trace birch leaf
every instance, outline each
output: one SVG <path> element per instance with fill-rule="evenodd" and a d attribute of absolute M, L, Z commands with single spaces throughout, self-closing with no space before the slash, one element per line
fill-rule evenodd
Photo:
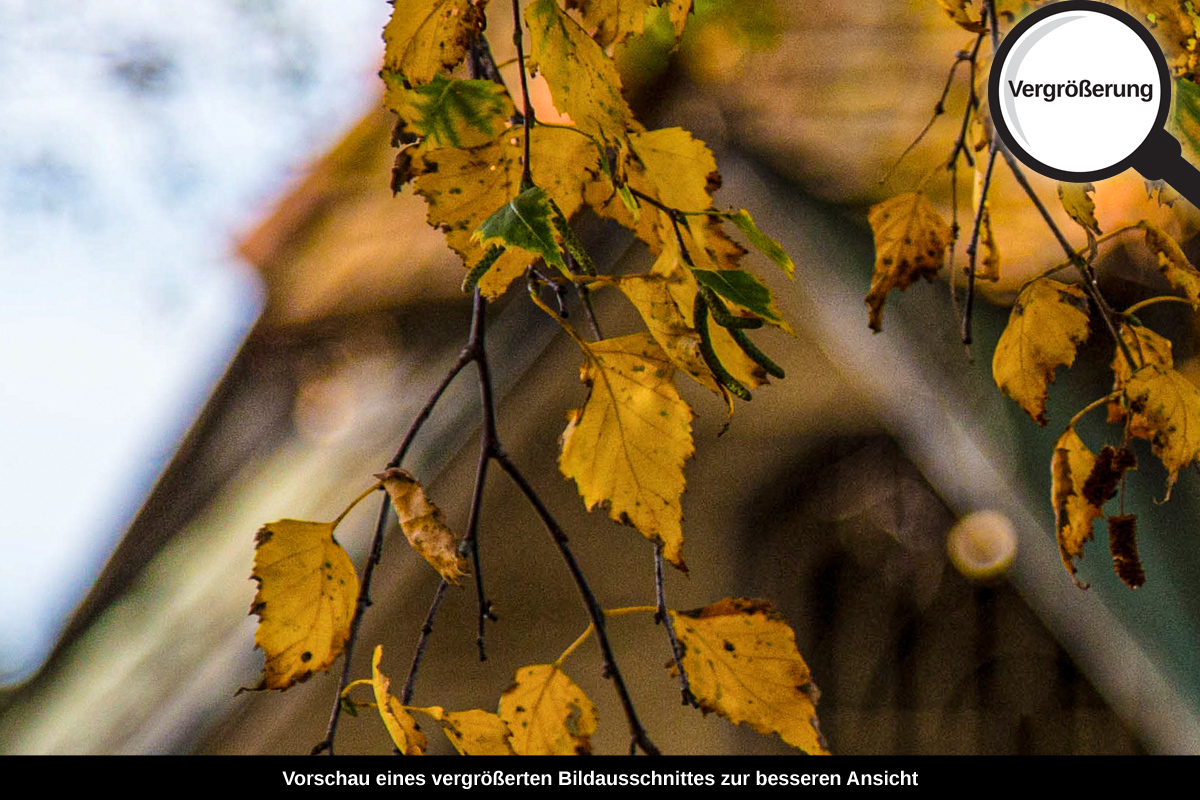
<path fill-rule="evenodd" d="M 795 276 L 795 269 L 793 261 L 780 244 L 775 240 L 760 231 L 748 211 L 742 209 L 736 212 L 725 215 L 747 238 L 754 247 L 766 256 L 773 262 L 790 278 L 794 280 Z"/>
<path fill-rule="evenodd" d="M 1047 423 L 1045 412 L 1049 382 L 1053 382 L 1055 369 L 1060 366 L 1072 366 L 1078 346 L 1088 337 L 1088 309 L 1086 297 L 1081 288 L 1043 277 L 1031 283 L 1021 292 L 1013 306 L 1008 323 L 996 347 L 992 367 L 995 383 L 1008 396 L 1015 401 L 1041 426 Z"/>
<path fill-rule="evenodd" d="M 580 10 L 584 27 L 593 31 L 592 38 L 603 47 L 620 43 L 631 36 L 640 34 L 644 31 L 646 11 L 659 5 L 657 0 L 566 0 L 566 8 Z"/>
<path fill-rule="evenodd" d="M 510 743 L 511 730 L 499 715 L 479 709 L 473 709 L 466 711 L 445 713 L 440 719 L 445 735 L 461 755 L 515 755 L 514 751 Z"/>
<path fill-rule="evenodd" d="M 669 357 L 647 332 L 590 343 L 578 341 L 586 356 L 580 378 L 590 389 L 583 407 L 570 413 L 562 439 L 560 468 L 565 477 L 575 480 L 588 510 L 605 503 L 612 519 L 635 527 L 647 538 L 664 546 L 664 556 L 679 569 L 684 569 L 681 496 L 686 485 L 682 464 L 694 454 L 691 426 L 692 411 L 673 385 L 673 366 Z"/>
<path fill-rule="evenodd" d="M 389 690 L 390 681 L 379 669 L 382 657 L 382 644 L 375 647 L 372 662 L 372 683 L 377 707 L 383 722 L 397 749 L 402 755 L 423 755 L 427 747 L 426 737 L 418 728 L 415 720 L 411 714 Z"/>
<path fill-rule="evenodd" d="M 310 677 L 317 670 L 326 670 L 341 653 L 348 638 L 358 596 L 358 580 L 351 559 L 333 537 L 336 524 L 284 519 L 266 525 L 258 531 L 252 577 L 259 585 L 251 610 L 260 617 L 254 642 L 266 655 L 263 679 L 256 689 L 285 689 Z"/>
<path fill-rule="evenodd" d="M 1098 235 L 1102 233 L 1095 215 L 1095 203 L 1091 195 L 1095 188 L 1094 184 L 1088 183 L 1081 184 L 1060 182 L 1057 187 L 1058 195 L 1064 209 L 1073 220 L 1086 230 Z"/>
<path fill-rule="evenodd" d="M 775 304 L 773 295 L 768 287 L 752 274 L 743 270 L 715 270 L 693 269 L 692 273 L 698 282 L 722 297 L 746 309 L 757 316 L 789 333 L 794 333 L 791 327 L 783 318 Z"/>
<path fill-rule="evenodd" d="M 727 598 L 712 605 L 690 611 L 670 611 L 677 636 L 683 651 L 682 662 L 691 690 L 704 711 L 714 711 L 734 723 L 746 725 L 761 733 L 776 733 L 789 744 L 813 755 L 828 753 L 819 729 L 815 709 L 819 694 L 806 663 L 796 647 L 793 630 L 767 600 Z"/>
<path fill-rule="evenodd" d="M 515 110 L 511 99 L 503 86 L 487 80 L 452 80 L 439 74 L 428 83 L 413 89 L 406 88 L 400 75 L 385 70 L 381 74 L 386 86 L 384 104 L 399 116 L 402 129 L 410 135 L 428 139 L 432 145 L 458 148 L 484 145 L 493 140 L 499 132 L 506 129 Z"/>
<path fill-rule="evenodd" d="M 1170 340 L 1156 333 L 1147 327 L 1130 323 L 1121 323 L 1120 333 L 1133 357 L 1142 365 L 1152 364 L 1168 368 L 1173 368 L 1172 344 Z M 1133 371 L 1124 356 L 1120 348 L 1116 348 L 1111 366 L 1114 375 L 1113 393 L 1123 392 L 1126 384 Z M 1115 400 L 1108 403 L 1108 421 L 1112 423 L 1124 422 L 1126 411 L 1122 402 Z M 1139 431 L 1133 431 L 1134 435 L 1138 435 Z"/>
<path fill-rule="evenodd" d="M 1133 415 L 1131 428 L 1150 441 L 1154 453 L 1168 471 L 1167 497 L 1176 480 L 1179 470 L 1200 458 L 1200 390 L 1181 373 L 1171 368 L 1150 364 L 1136 371 L 1126 383 L 1125 392 L 1128 407 Z"/>
<path fill-rule="evenodd" d="M 1102 509 L 1088 500 L 1084 492 L 1085 483 L 1094 470 L 1096 459 L 1077 434 L 1073 426 L 1069 426 L 1057 440 L 1051 461 L 1052 499 L 1056 523 L 1056 535 L 1063 564 L 1079 586 L 1084 586 L 1076 576 L 1075 560 L 1082 558 L 1085 542 L 1092 540 L 1095 521 L 1103 516 Z"/>
<path fill-rule="evenodd" d="M 1144 230 L 1146 246 L 1156 255 L 1160 270 L 1174 288 L 1183 291 L 1193 308 L 1200 308 L 1200 273 L 1191 264 L 1175 239 L 1153 223 L 1143 220 L 1138 225 Z"/>
<path fill-rule="evenodd" d="M 980 33 L 986 30 L 986 26 L 980 17 L 977 3 L 967 0 L 938 0 L 939 4 L 943 9 L 948 17 L 960 27 L 974 33 Z"/>
<path fill-rule="evenodd" d="M 504 204 L 485 220 L 473 235 L 473 239 L 485 247 L 496 244 L 519 247 L 536 254 L 565 274 L 570 274 L 561 254 L 552 223 L 553 213 L 544 190 L 536 185 L 523 191 L 515 198 Z"/>
<path fill-rule="evenodd" d="M 599 724 L 596 707 L 579 687 L 554 664 L 524 666 L 517 670 L 513 683 L 499 699 L 499 717 L 511 730 L 510 743 L 517 755 L 565 755 L 588 754 L 592 751 L 590 738 Z"/>
<path fill-rule="evenodd" d="M 395 3 L 391 18 L 383 32 L 385 44 L 384 68 L 405 77 L 413 85 L 429 82 L 439 71 L 451 69 L 462 61 L 471 42 L 485 26 L 484 8 L 488 0 L 402 0 Z"/>
<path fill-rule="evenodd" d="M 876 332 L 881 331 L 883 306 L 887 296 L 894 289 L 903 291 L 919 278 L 933 280 L 943 265 L 946 248 L 951 238 L 950 228 L 925 197 L 917 192 L 895 197 L 874 206 L 869 211 L 868 220 L 874 234 L 876 258 L 871 287 L 865 301 L 870 308 L 869 326 Z"/>
<path fill-rule="evenodd" d="M 420 484 L 405 470 L 392 468 L 375 476 L 382 481 L 398 517 L 402 529 L 411 546 L 449 583 L 457 584 L 460 577 L 466 573 L 466 561 L 457 553 L 458 537 L 448 528 L 439 507 L 428 501 Z"/>

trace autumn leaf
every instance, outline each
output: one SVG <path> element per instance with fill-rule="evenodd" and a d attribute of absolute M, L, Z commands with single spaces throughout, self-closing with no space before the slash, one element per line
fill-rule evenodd
<path fill-rule="evenodd" d="M 1148 364 L 1135 372 L 1126 383 L 1125 392 L 1128 407 L 1133 417 L 1130 422 L 1131 432 L 1150 440 L 1154 452 L 1168 472 L 1167 498 L 1177 478 L 1179 470 L 1200 458 L 1200 390 L 1182 374 L 1171 368 Z"/>
<path fill-rule="evenodd" d="M 617 277 L 614 281 L 619 289 L 637 309 L 652 336 L 674 365 L 699 383 L 725 400 L 732 414 L 732 400 L 727 389 L 717 381 L 702 355 L 699 333 L 691 326 L 670 292 L 670 282 L 683 280 L 681 276 L 671 278 L 654 274 Z"/>
<path fill-rule="evenodd" d="M 1140 365 L 1153 364 L 1169 368 L 1173 367 L 1172 344 L 1169 340 L 1144 326 L 1123 322 L 1120 327 L 1120 334 L 1130 352 Z M 1123 393 L 1125 385 L 1133 371 L 1119 346 L 1115 351 L 1111 367 L 1114 374 L 1113 393 Z M 1125 408 L 1120 400 L 1113 400 L 1108 403 L 1108 421 L 1112 423 L 1123 422 L 1126 416 Z"/>
<path fill-rule="evenodd" d="M 1007 326 L 1001 336 L 994 353 L 992 368 L 995 382 L 1002 392 L 1014 400 L 1041 426 L 1047 423 L 1045 411 L 1048 394 L 1047 384 L 1054 381 L 1054 370 L 1060 366 L 1072 366 L 1078 346 L 1088 337 L 1088 308 L 1083 289 L 1048 278 L 1041 278 L 1029 284 L 1022 290 L 1013 306 Z"/>
<path fill-rule="evenodd" d="M 1156 255 L 1160 270 L 1174 288 L 1183 291 L 1194 308 L 1200 308 L 1200 273 L 1192 266 L 1176 240 L 1152 222 L 1144 220 L 1137 224 L 1144 230 L 1146 246 Z"/>
<path fill-rule="evenodd" d="M 682 464 L 694 454 L 691 426 L 692 411 L 673 385 L 673 366 L 669 357 L 647 332 L 590 343 L 577 339 L 586 356 L 580 375 L 590 391 L 583 407 L 570 413 L 562 439 L 560 468 L 565 477 L 575 480 L 588 510 L 605 503 L 611 519 L 631 525 L 649 539 L 663 545 L 665 559 L 684 570 L 681 496 L 686 485 Z"/>
<path fill-rule="evenodd" d="M 1092 183 L 1071 183 L 1059 182 L 1057 188 L 1058 195 L 1064 209 L 1073 220 L 1087 231 L 1097 235 L 1102 233 L 1095 215 L 1095 202 L 1090 195 L 1096 189 Z"/>
<path fill-rule="evenodd" d="M 937 0 L 949 18 L 962 28 L 974 33 L 980 33 L 986 30 L 986 25 L 982 20 L 978 11 L 978 3 L 971 0 Z"/>
<path fill-rule="evenodd" d="M 515 755 L 514 751 L 510 743 L 511 730 L 499 715 L 478 709 L 459 712 L 448 712 L 439 718 L 446 736 L 459 753 L 463 755 Z"/>
<path fill-rule="evenodd" d="M 526 64 L 530 71 L 539 73 L 546 79 L 556 109 L 568 115 L 579 129 L 621 152 L 627 150 L 626 131 L 633 123 L 632 112 L 621 94 L 621 82 L 615 64 L 595 41 L 553 0 L 533 0 L 526 7 L 525 18 L 530 30 L 531 45 Z"/>
<path fill-rule="evenodd" d="M 795 276 L 795 268 L 791 258 L 777 241 L 761 232 L 750 215 L 744 208 L 736 212 L 722 215 L 733 222 L 738 229 L 745 235 L 752 245 L 775 263 L 790 278 L 794 280 Z"/>
<path fill-rule="evenodd" d="M 744 270 L 711 270 L 695 269 L 691 272 L 698 282 L 722 297 L 746 309 L 757 316 L 789 333 L 793 333 L 791 326 L 783 319 L 776 306 L 771 292 L 756 276 Z"/>
<path fill-rule="evenodd" d="M 1137 467 L 1136 455 L 1125 447 L 1115 448 L 1110 445 L 1105 445 L 1096 459 L 1094 467 L 1083 484 L 1082 493 L 1087 502 L 1099 508 L 1108 500 L 1117 494 L 1119 485 L 1126 471 Z"/>
<path fill-rule="evenodd" d="M 711 605 L 690 611 L 670 611 L 675 631 L 683 651 L 682 662 L 692 692 L 703 710 L 715 712 L 734 723 L 747 725 L 760 733 L 777 733 L 787 743 L 812 755 L 828 753 L 818 727 L 815 708 L 819 694 L 804 659 L 797 650 L 793 630 L 768 601 L 727 598 Z"/>
<path fill-rule="evenodd" d="M 466 573 L 467 566 L 465 560 L 457 553 L 458 537 L 448 528 L 439 507 L 428 501 L 420 484 L 406 470 L 392 468 L 375 476 L 381 480 L 396 512 L 402 529 L 411 546 L 449 583 L 457 584 L 460 577 Z"/>
<path fill-rule="evenodd" d="M 580 10 L 584 27 L 595 32 L 591 35 L 597 43 L 603 47 L 620 43 L 631 36 L 640 34 L 644 31 L 646 11 L 657 6 L 658 0 L 566 0 L 566 8 Z"/>
<path fill-rule="evenodd" d="M 472 147 L 488 144 L 499 132 L 507 128 L 515 110 L 511 99 L 502 85 L 486 80 L 453 80 L 438 74 L 430 82 L 413 89 L 407 88 L 399 75 L 385 70 L 381 75 L 386 85 L 384 104 L 399 116 L 403 130 L 413 136 L 426 138 L 435 146 Z"/>
<path fill-rule="evenodd" d="M 1088 500 L 1084 493 L 1084 486 L 1096 463 L 1096 458 L 1079 437 L 1073 425 L 1068 427 L 1056 442 L 1051 462 L 1052 500 L 1056 523 L 1056 535 L 1063 564 L 1079 587 L 1085 588 L 1076 576 L 1075 560 L 1083 557 L 1084 544 L 1092 539 L 1094 522 L 1103 516 L 1102 509 Z"/>
<path fill-rule="evenodd" d="M 596 707 L 579 687 L 554 664 L 524 666 L 517 670 L 513 683 L 499 699 L 499 717 L 511 730 L 510 745 L 517 755 L 565 755 L 588 754 L 592 751 L 590 738 L 599 724 Z"/>
<path fill-rule="evenodd" d="M 394 5 L 392 16 L 383 33 L 385 44 L 384 68 L 403 76 L 413 85 L 429 82 L 439 71 L 452 68 L 462 61 L 471 42 L 485 26 L 484 8 L 488 0 L 403 0 Z"/>
<path fill-rule="evenodd" d="M 561 254 L 554 230 L 552 219 L 554 215 L 544 190 L 536 185 L 525 190 L 515 198 L 507 202 L 486 219 L 476 231 L 473 238 L 483 246 L 499 245 L 519 247 L 538 255 L 565 274 L 570 274 Z"/>
<path fill-rule="evenodd" d="M 390 681 L 379 669 L 382 657 L 382 644 L 375 647 L 372 662 L 372 685 L 376 701 L 376 707 L 389 734 L 397 750 L 404 755 L 423 755 L 427 747 L 426 737 L 417 727 L 416 721 L 408 710 L 389 691 Z"/>
<path fill-rule="evenodd" d="M 264 525 L 257 534 L 254 567 L 251 577 L 260 584 L 250 611 L 260 617 L 254 642 L 266 655 L 263 679 L 256 689 L 285 689 L 308 678 L 318 670 L 326 670 L 341 653 L 348 638 L 358 596 L 358 580 L 350 558 L 332 536 L 338 521 L 327 523 L 284 519 Z"/>
<path fill-rule="evenodd" d="M 924 196 L 918 193 L 910 193 L 895 197 L 874 206 L 869 211 L 868 220 L 874 234 L 876 258 L 871 287 L 866 299 L 870 312 L 870 328 L 877 332 L 881 330 L 883 306 L 887 296 L 894 289 L 905 290 L 920 277 L 933 281 L 944 262 L 945 250 L 951 238 L 950 228 Z"/>

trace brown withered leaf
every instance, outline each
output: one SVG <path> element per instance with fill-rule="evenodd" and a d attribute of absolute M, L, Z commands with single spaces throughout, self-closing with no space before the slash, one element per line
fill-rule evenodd
<path fill-rule="evenodd" d="M 1089 502 L 1083 491 L 1084 484 L 1095 468 L 1096 458 L 1079 437 L 1073 426 L 1069 426 L 1056 442 L 1051 462 L 1052 498 L 1056 524 L 1056 534 L 1062 562 L 1078 586 L 1087 588 L 1077 577 L 1075 561 L 1083 556 L 1084 545 L 1093 538 L 1094 522 L 1103 516 L 1101 508 Z"/>
<path fill-rule="evenodd" d="M 708 606 L 690 611 L 669 611 L 683 653 L 682 662 L 692 692 L 702 709 L 715 712 L 734 723 L 746 725 L 761 733 L 776 733 L 789 744 L 811 755 L 829 754 L 817 722 L 816 709 L 819 694 L 808 667 L 797 648 L 793 630 L 768 600 L 730 597 Z"/>
<path fill-rule="evenodd" d="M 870 328 L 877 332 L 881 330 L 883 308 L 887 295 L 893 290 L 905 290 L 920 277 L 933 281 L 943 265 L 946 248 L 951 238 L 950 228 L 923 194 L 909 193 L 892 198 L 874 206 L 869 211 L 868 220 L 874 235 L 876 258 L 871 287 L 866 299 L 870 312 Z"/>
<path fill-rule="evenodd" d="M 382 481 L 398 517 L 402 529 L 411 546 L 449 583 L 457 584 L 460 577 L 466 573 L 467 565 L 465 559 L 457 553 L 458 537 L 448 528 L 439 507 L 428 501 L 419 482 L 404 469 L 392 468 L 375 476 Z"/>
<path fill-rule="evenodd" d="M 1145 573 L 1139 557 L 1136 538 L 1137 532 L 1137 517 L 1133 514 L 1124 514 L 1108 518 L 1109 541 L 1114 570 L 1125 585 L 1132 589 L 1140 588 L 1145 582 Z"/>
<path fill-rule="evenodd" d="M 1041 278 L 1031 283 L 1022 290 L 1013 306 L 1008 323 L 994 351 L 992 368 L 994 380 L 1002 392 L 1014 400 L 1041 426 L 1047 423 L 1045 411 L 1048 394 L 1048 383 L 1053 382 L 1055 369 L 1060 366 L 1072 366 L 1078 346 L 1088 337 L 1088 307 L 1086 297 L 1081 288 L 1048 278 Z"/>
<path fill-rule="evenodd" d="M 1152 222 L 1144 220 L 1138 223 L 1145 233 L 1145 244 L 1157 257 L 1160 270 L 1174 288 L 1183 291 L 1193 308 L 1200 308 L 1200 272 L 1193 267 L 1176 240 Z"/>
<path fill-rule="evenodd" d="M 1136 457 L 1132 451 L 1126 448 L 1115 448 L 1110 445 L 1105 445 L 1097 458 L 1095 466 L 1083 485 L 1082 493 L 1087 502 L 1097 507 L 1102 507 L 1105 502 L 1115 496 L 1118 490 L 1118 486 L 1126 471 L 1137 467 Z"/>
<path fill-rule="evenodd" d="M 1125 387 L 1126 404 L 1132 415 L 1130 430 L 1133 435 L 1149 439 L 1154 453 L 1168 471 L 1167 499 L 1180 470 L 1200 458 L 1200 389 L 1181 373 L 1173 369 L 1151 364 L 1136 371 L 1128 380 Z"/>

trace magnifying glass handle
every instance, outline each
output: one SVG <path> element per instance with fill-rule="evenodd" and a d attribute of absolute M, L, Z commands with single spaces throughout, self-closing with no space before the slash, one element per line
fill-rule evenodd
<path fill-rule="evenodd" d="M 1164 179 L 1170 187 L 1186 198 L 1196 207 L 1200 209 L 1200 170 L 1182 157 L 1180 143 L 1163 129 L 1156 129 L 1134 155 L 1133 165 L 1142 176 L 1150 181 Z"/>

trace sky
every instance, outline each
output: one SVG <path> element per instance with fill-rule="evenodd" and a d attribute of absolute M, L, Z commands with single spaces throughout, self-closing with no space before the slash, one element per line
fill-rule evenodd
<path fill-rule="evenodd" d="M 18 682 L 36 670 L 117 543 L 253 323 L 263 302 L 255 275 L 233 252 L 238 238 L 251 230 L 317 155 L 327 149 L 376 102 L 382 30 L 392 9 L 382 0 L 159 0 L 148 4 L 117 0 L 0 0 L 0 684 Z"/>

